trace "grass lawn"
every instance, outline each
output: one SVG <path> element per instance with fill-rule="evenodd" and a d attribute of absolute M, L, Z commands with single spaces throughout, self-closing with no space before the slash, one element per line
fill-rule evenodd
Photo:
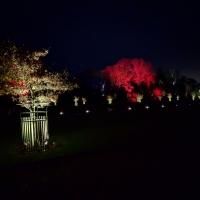
<path fill-rule="evenodd" d="M 121 142 L 128 136 L 127 133 L 130 132 L 130 129 L 133 124 L 135 128 L 141 126 L 142 126 L 142 122 L 139 118 L 136 125 L 136 116 L 132 111 L 130 119 L 130 114 L 127 113 L 123 118 L 119 113 L 114 112 L 112 113 L 95 115 L 95 114 L 69 115 L 57 116 L 53 115 L 49 117 L 49 129 L 50 137 L 49 144 L 56 142 L 56 147 L 40 153 L 26 154 L 20 154 L 21 140 L 21 136 L 20 123 L 19 119 L 15 118 L 16 119 L 7 118 L 4 123 L 4 131 L 1 135 L 0 142 L 1 151 L 0 152 L 0 166 L 10 165 L 14 165 L 22 163 L 33 162 L 67 155 L 71 155 L 82 152 L 90 151 L 96 149 L 100 149 L 109 147 L 117 144 Z"/>
<path fill-rule="evenodd" d="M 17 152 L 14 147 L 20 144 L 20 132 L 16 123 L 10 124 L 7 134 L 2 134 L 0 142 L 1 148 L 0 161 L 1 159 L 2 184 L 4 180 L 3 188 L 12 188 L 10 194 L 18 193 L 24 197 L 38 197 L 46 199 L 51 197 L 75 199 L 131 199 L 139 195 L 140 197 L 152 195 L 160 199 L 171 198 L 175 194 L 182 194 L 189 188 L 193 189 L 190 199 L 195 195 L 195 168 L 199 151 L 198 142 L 200 138 L 197 130 L 199 126 L 198 109 L 190 108 L 177 110 L 171 109 L 155 110 L 157 111 L 146 110 L 134 112 L 112 112 L 105 114 L 73 115 L 75 116 L 67 115 L 59 116 L 54 113 L 49 115 L 49 124 L 50 142 L 57 142 L 57 147 L 44 152 L 26 155 L 22 155 Z"/>

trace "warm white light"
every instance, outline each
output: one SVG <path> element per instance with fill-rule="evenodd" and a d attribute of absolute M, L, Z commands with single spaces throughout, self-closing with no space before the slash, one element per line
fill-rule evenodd
<path fill-rule="evenodd" d="M 86 109 L 86 113 L 89 113 L 91 111 L 87 110 Z"/>
<path fill-rule="evenodd" d="M 128 110 L 132 110 L 132 108 L 130 107 L 128 107 Z"/>
<path fill-rule="evenodd" d="M 63 115 L 65 113 L 61 112 L 60 111 L 60 115 Z"/>
<path fill-rule="evenodd" d="M 145 106 L 146 109 L 149 109 L 149 106 Z"/>

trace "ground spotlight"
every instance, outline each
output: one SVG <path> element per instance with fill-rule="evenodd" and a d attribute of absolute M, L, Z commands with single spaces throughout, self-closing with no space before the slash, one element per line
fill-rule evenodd
<path fill-rule="evenodd" d="M 84 112 L 88 113 L 91 111 L 87 110 Z"/>
<path fill-rule="evenodd" d="M 148 109 L 151 108 L 147 105 L 146 107 L 145 105 L 145 109 Z"/>
<path fill-rule="evenodd" d="M 62 111 L 58 114 L 63 115 L 64 113 Z"/>
<path fill-rule="evenodd" d="M 166 106 L 162 105 L 160 106 L 163 108 Z"/>
<path fill-rule="evenodd" d="M 48 144 L 48 140 L 45 140 L 44 143 L 46 146 Z"/>
<path fill-rule="evenodd" d="M 132 110 L 132 108 L 130 107 L 128 107 L 128 110 Z"/>

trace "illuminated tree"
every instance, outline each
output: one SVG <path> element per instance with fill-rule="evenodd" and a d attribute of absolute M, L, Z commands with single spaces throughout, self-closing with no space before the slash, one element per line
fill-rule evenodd
<path fill-rule="evenodd" d="M 192 100 L 195 100 L 196 94 L 195 92 L 191 92 Z"/>
<path fill-rule="evenodd" d="M 155 83 L 155 73 L 153 72 L 151 63 L 147 62 L 146 62 L 142 59 L 130 59 L 124 58 L 120 60 L 114 65 L 112 66 L 107 66 L 103 71 L 106 77 L 110 80 L 112 84 L 118 88 L 123 87 L 127 93 L 127 96 L 130 101 L 137 101 L 137 95 L 133 94 L 133 90 L 134 88 L 133 83 L 135 83 L 138 87 L 139 85 L 144 84 L 148 86 L 148 87 L 153 83 Z"/>
<path fill-rule="evenodd" d="M 74 96 L 75 107 L 76 106 L 78 106 L 79 97 Z"/>
<path fill-rule="evenodd" d="M 77 84 L 68 81 L 67 77 L 68 73 L 65 71 L 62 73 L 58 73 L 48 72 L 44 67 L 40 58 L 45 56 L 48 54 L 48 50 L 34 51 L 29 50 L 24 46 L 18 46 L 10 42 L 4 42 L 0 49 L 0 70 L 4 74 L 0 77 L 1 89 L 1 95 L 7 94 L 11 96 L 14 102 L 15 101 L 23 107 L 27 108 L 30 112 L 31 132 L 32 136 L 36 141 L 36 108 L 43 108 L 48 106 L 52 103 L 56 104 L 58 100 L 58 96 L 67 90 L 71 90 L 77 87 Z M 34 146 L 34 140 L 32 146 Z"/>
<path fill-rule="evenodd" d="M 108 101 L 108 104 L 112 104 L 113 98 L 113 96 L 111 95 L 107 95 L 106 97 Z"/>
<path fill-rule="evenodd" d="M 171 93 L 167 93 L 167 96 L 169 100 L 170 102 L 172 98 L 172 94 Z"/>
<path fill-rule="evenodd" d="M 150 62 L 146 62 L 142 59 L 141 59 L 135 58 L 137 59 L 132 59 L 130 60 L 131 70 L 131 80 L 139 86 L 143 83 L 144 84 L 146 84 L 149 88 L 150 84 L 155 84 L 155 74 L 153 70 L 152 69 L 152 64 Z"/>
<path fill-rule="evenodd" d="M 189 92 L 192 98 L 192 100 L 195 100 L 196 96 L 200 95 L 199 94 L 199 92 L 197 88 L 194 88 L 189 91 Z"/>
<path fill-rule="evenodd" d="M 153 91 L 153 93 L 159 100 L 160 102 L 162 98 L 165 94 L 165 91 L 159 88 L 155 88 Z"/>
<path fill-rule="evenodd" d="M 143 95 L 139 93 L 138 92 L 136 99 L 137 97 L 137 102 L 141 103 L 142 98 L 143 100 Z"/>
<path fill-rule="evenodd" d="M 9 69 L 5 75 L 7 79 L 6 82 L 6 87 L 7 88 L 6 94 L 11 95 L 13 100 L 18 102 L 21 106 L 25 107 L 31 111 L 31 112 L 35 112 L 35 108 L 42 108 L 47 106 L 52 103 L 56 104 L 59 95 L 67 90 L 71 90 L 77 86 L 76 84 L 70 83 L 67 79 L 68 74 L 65 70 L 63 73 L 56 73 L 48 72 L 47 70 L 43 70 L 43 66 L 41 60 L 40 62 L 40 57 L 44 57 L 48 54 L 48 50 L 37 51 L 33 52 L 16 46 L 10 42 L 10 49 L 5 49 L 5 53 L 7 56 L 7 58 L 3 57 L 0 58 L 6 65 L 0 67 Z"/>
<path fill-rule="evenodd" d="M 85 97 L 82 97 L 82 101 L 84 105 L 85 104 L 87 100 Z"/>
<path fill-rule="evenodd" d="M 130 82 L 132 77 L 131 72 L 130 66 L 129 62 L 130 63 L 129 59 L 124 59 L 126 58 L 119 60 L 116 64 L 112 66 L 108 66 L 103 70 L 104 76 L 108 78 L 114 86 L 118 88 L 123 87 L 126 91 L 130 91 L 134 88 L 133 87 Z"/>

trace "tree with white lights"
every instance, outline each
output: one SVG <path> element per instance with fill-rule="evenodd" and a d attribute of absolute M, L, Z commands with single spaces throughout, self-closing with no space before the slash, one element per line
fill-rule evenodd
<path fill-rule="evenodd" d="M 109 95 L 106 96 L 108 103 L 108 104 L 112 104 L 113 98 L 113 96 L 109 94 Z"/>
<path fill-rule="evenodd" d="M 167 97 L 171 103 L 172 95 L 169 91 L 169 93 L 167 93 Z"/>
<path fill-rule="evenodd" d="M 137 102 L 141 103 L 142 98 L 143 100 L 143 95 L 139 93 L 138 93 L 136 97 L 137 98 Z"/>
<path fill-rule="evenodd" d="M 33 128 L 33 138 L 36 134 L 36 127 L 34 123 L 36 119 L 36 108 L 43 108 L 48 106 L 53 103 L 56 104 L 58 100 L 58 96 L 66 91 L 71 90 L 77 87 L 77 85 L 68 81 L 67 77 L 68 73 L 65 71 L 61 73 L 56 73 L 45 70 L 40 58 L 45 56 L 48 54 L 48 50 L 32 51 L 27 48 L 23 45 L 22 46 L 18 46 L 13 43 L 9 41 L 10 42 L 4 42 L 0 49 L 0 70 L 1 74 L 0 81 L 1 88 L 0 89 L 0 95 L 10 95 L 14 101 L 15 101 L 23 107 L 27 108 L 30 112 L 30 119 L 33 123 L 32 130 Z"/>
<path fill-rule="evenodd" d="M 66 71 L 59 73 L 50 72 L 44 69 L 43 65 L 40 59 L 48 54 L 48 50 L 35 51 L 31 51 L 23 46 L 19 47 L 9 41 L 8 43 L 1 48 L 0 55 L 0 59 L 1 63 L 0 68 L 2 72 L 4 69 L 4 79 L 0 79 L 4 84 L 4 91 L 2 88 L 1 94 L 7 94 L 11 95 L 13 100 L 18 102 L 22 106 L 28 109 L 32 112 L 34 112 L 36 108 L 42 108 L 48 106 L 52 103 L 56 104 L 58 100 L 58 96 L 64 92 L 73 89 L 77 87 L 77 85 L 69 82 L 67 78 L 68 74 Z"/>
<path fill-rule="evenodd" d="M 76 106 L 78 106 L 79 97 L 74 96 L 75 107 Z"/>
<path fill-rule="evenodd" d="M 87 100 L 86 97 L 82 97 L 82 102 L 85 106 Z"/>

